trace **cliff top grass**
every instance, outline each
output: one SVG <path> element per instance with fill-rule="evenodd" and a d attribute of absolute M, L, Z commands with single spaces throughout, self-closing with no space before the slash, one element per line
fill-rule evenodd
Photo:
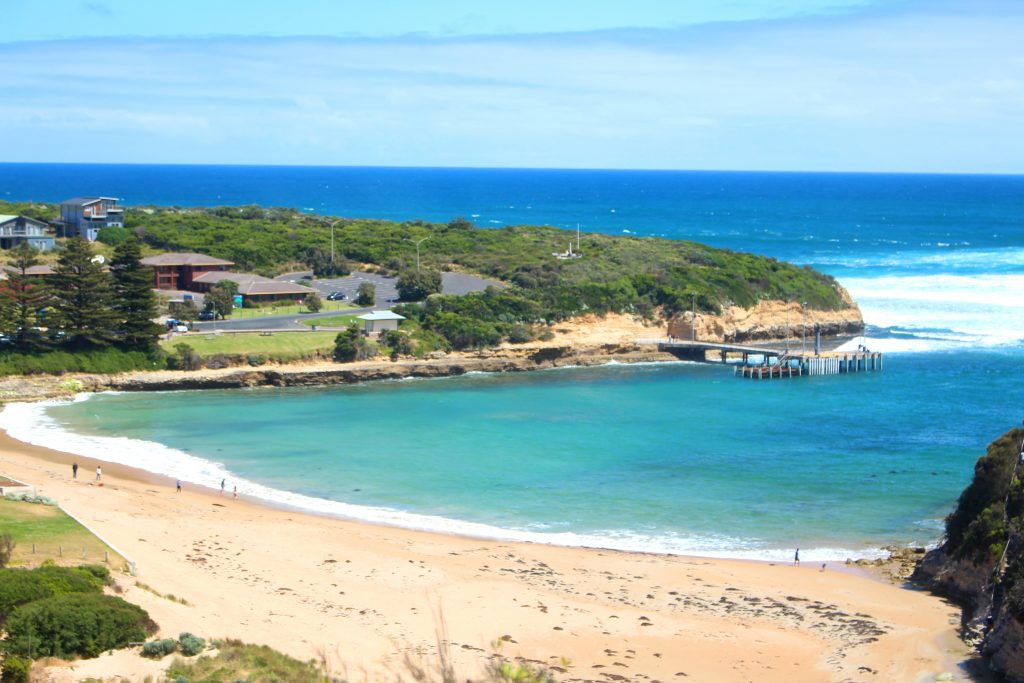
<path fill-rule="evenodd" d="M 125 564 L 125 560 L 89 531 L 56 506 L 0 499 L 0 530 L 11 535 L 16 545 L 11 560 L 12 566 L 38 566 L 48 559 L 62 565 L 76 565 L 84 563 L 103 564 L 105 557 L 109 557 L 109 567 L 120 567 Z M 89 477 L 89 472 L 83 468 L 80 472 L 81 477 Z"/>
<path fill-rule="evenodd" d="M 194 332 L 175 336 L 160 342 L 160 346 L 168 353 L 174 353 L 176 345 L 183 343 L 187 344 L 203 357 L 219 354 L 233 355 L 262 354 L 273 360 L 284 362 L 311 357 L 321 354 L 329 356 L 334 347 L 337 331 L 277 331 L 266 335 L 258 333 L 231 333 L 207 334 Z"/>
<path fill-rule="evenodd" d="M 234 261 L 237 269 L 272 275 L 309 261 L 311 252 L 329 251 L 333 222 L 337 257 L 395 272 L 416 268 L 416 241 L 420 241 L 422 268 L 464 270 L 516 284 L 531 299 L 542 303 L 550 320 L 600 310 L 641 311 L 660 306 L 670 313 L 695 306 L 704 311 L 718 311 L 731 304 L 749 308 L 762 299 L 802 301 L 815 310 L 839 310 L 848 306 L 833 278 L 810 269 L 765 257 L 719 249 L 688 241 L 596 233 L 582 235 L 579 258 L 557 259 L 552 253 L 566 251 L 576 232 L 545 226 L 513 226 L 501 228 L 478 228 L 459 218 L 445 224 L 326 217 L 286 208 L 242 207 L 128 207 L 125 214 L 126 228 L 139 236 L 150 249 L 161 251 L 194 251 Z M 54 219 L 58 206 L 0 203 L 0 212 L 25 214 L 44 220 Z"/>

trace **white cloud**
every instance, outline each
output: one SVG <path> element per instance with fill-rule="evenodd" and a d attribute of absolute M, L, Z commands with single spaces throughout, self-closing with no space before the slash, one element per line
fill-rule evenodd
<path fill-rule="evenodd" d="M 6 160 L 250 163 L 963 171 L 1022 172 L 1024 147 L 1017 130 L 1024 115 L 1022 24 L 1020 15 L 919 12 L 710 26 L 672 31 L 629 31 L 495 38 L 351 40 L 302 38 L 278 39 L 138 40 L 0 45 L 0 88 L 19 95 L 0 104 L 0 128 Z M 91 139 L 105 141 L 99 159 Z"/>

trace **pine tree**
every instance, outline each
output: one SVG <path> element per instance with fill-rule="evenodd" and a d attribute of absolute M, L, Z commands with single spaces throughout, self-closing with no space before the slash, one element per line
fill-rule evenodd
<path fill-rule="evenodd" d="M 152 321 L 157 315 L 157 302 L 153 286 L 153 271 L 141 264 L 141 245 L 137 239 L 132 238 L 116 246 L 110 267 L 114 293 L 113 308 L 117 315 L 117 335 L 121 344 L 128 349 L 151 350 L 155 348 L 157 337 L 162 329 Z"/>
<path fill-rule="evenodd" d="M 52 329 L 57 328 L 65 334 L 65 343 L 78 348 L 107 345 L 116 338 L 117 316 L 112 307 L 112 279 L 100 263 L 96 262 L 90 244 L 79 236 L 68 240 L 51 279 L 52 286 L 53 314 L 48 326 Z"/>
<path fill-rule="evenodd" d="M 45 305 L 47 298 L 46 288 L 41 278 L 27 274 L 28 269 L 40 263 L 37 251 L 24 241 L 13 251 L 13 255 L 9 262 L 8 277 L 2 292 L 4 315 L 4 331 L 8 333 L 14 346 L 24 351 L 41 345 L 42 340 L 37 328 L 37 312 Z"/>

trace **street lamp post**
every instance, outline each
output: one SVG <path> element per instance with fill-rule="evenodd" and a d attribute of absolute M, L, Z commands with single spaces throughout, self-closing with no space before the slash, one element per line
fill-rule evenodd
<path fill-rule="evenodd" d="M 417 273 L 421 272 L 420 271 L 420 244 L 424 241 L 428 240 L 430 237 L 429 235 L 418 240 L 413 240 L 410 238 L 406 238 L 407 240 L 415 243 L 417 252 L 416 253 L 416 259 Z"/>
<path fill-rule="evenodd" d="M 334 221 L 330 224 L 331 234 L 331 247 L 330 260 L 331 264 L 332 276 L 334 275 L 335 253 L 335 227 L 338 222 L 340 222 L 340 219 Z"/>

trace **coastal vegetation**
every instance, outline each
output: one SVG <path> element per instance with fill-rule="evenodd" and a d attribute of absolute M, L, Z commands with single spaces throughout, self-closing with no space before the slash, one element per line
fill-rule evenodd
<path fill-rule="evenodd" d="M 54 266 L 55 274 L 44 283 L 24 272 L 36 255 L 18 253 L 14 273 L 0 291 L 0 330 L 11 338 L 15 353 L 0 353 L 0 374 L 64 371 L 106 372 L 164 367 L 180 351 L 156 344 L 155 303 L 144 293 L 145 270 L 138 265 L 142 252 L 171 250 L 203 253 L 233 261 L 239 269 L 270 275 L 306 267 L 321 275 L 347 273 L 351 265 L 398 277 L 397 288 L 403 302 L 396 310 L 408 319 L 401 325 L 407 337 L 379 347 L 388 354 L 399 348 L 419 356 L 432 352 L 491 347 L 505 341 L 520 343 L 551 335 L 547 328 L 573 316 L 614 312 L 668 318 L 690 309 L 717 313 L 730 306 L 750 307 L 764 300 L 798 301 L 808 309 L 839 310 L 850 304 L 834 279 L 806 267 L 689 242 L 621 235 L 587 234 L 569 254 L 560 251 L 576 234 L 549 226 L 512 226 L 498 229 L 480 228 L 459 217 L 447 223 L 405 222 L 325 217 L 289 209 L 247 206 L 208 208 L 130 207 L 125 212 L 126 236 L 110 234 L 113 256 L 109 272 L 96 262 L 92 246 L 76 238 L 65 242 Z M 506 285 L 463 296 L 441 295 L 441 271 L 468 271 L 502 281 Z M 231 316 L 236 284 L 222 280 L 206 296 L 219 317 Z M 0 211 L 20 213 L 44 220 L 57 216 L 53 205 L 0 204 Z M 201 358 L 231 353 L 248 357 L 274 353 L 256 348 L 216 351 L 188 343 Z M 367 357 L 373 345 L 354 343 L 333 353 L 336 359 Z M 372 283 L 362 283 L 355 303 L 365 306 L 376 300 Z M 299 308 L 308 311 L 327 306 L 316 296 Z M 57 350 L 73 353 L 73 357 L 52 355 Z M 103 350 L 102 358 L 88 355 Z"/>
<path fill-rule="evenodd" d="M 172 662 L 166 672 L 168 680 L 177 681 L 182 680 L 197 683 L 232 683 L 236 681 L 287 681 L 291 683 L 328 683 L 332 680 L 323 673 L 321 666 L 315 662 L 302 662 L 264 645 L 247 644 L 237 640 L 225 639 L 213 642 L 218 653 L 189 661 L 179 658 Z"/>
<path fill-rule="evenodd" d="M 153 322 L 157 312 L 150 271 L 140 264 L 141 246 L 137 240 L 127 240 L 115 247 L 109 268 L 105 267 L 89 243 L 78 237 L 66 241 L 50 275 L 44 277 L 30 272 L 40 261 L 38 253 L 23 243 L 10 260 L 6 279 L 0 282 L 0 332 L 6 342 L 0 355 L 0 373 L 6 374 L 60 371 L 110 372 L 153 367 L 161 364 L 156 344 L 161 328 Z"/>
<path fill-rule="evenodd" d="M 994 669 L 1012 680 L 1024 680 L 1024 429 L 1013 429 L 992 442 L 976 463 L 972 480 L 959 497 L 956 508 L 946 519 L 946 533 L 941 545 L 927 554 L 917 568 L 914 578 L 927 584 L 932 590 L 955 599 L 963 605 L 966 630 L 978 636 L 980 650 Z"/>

